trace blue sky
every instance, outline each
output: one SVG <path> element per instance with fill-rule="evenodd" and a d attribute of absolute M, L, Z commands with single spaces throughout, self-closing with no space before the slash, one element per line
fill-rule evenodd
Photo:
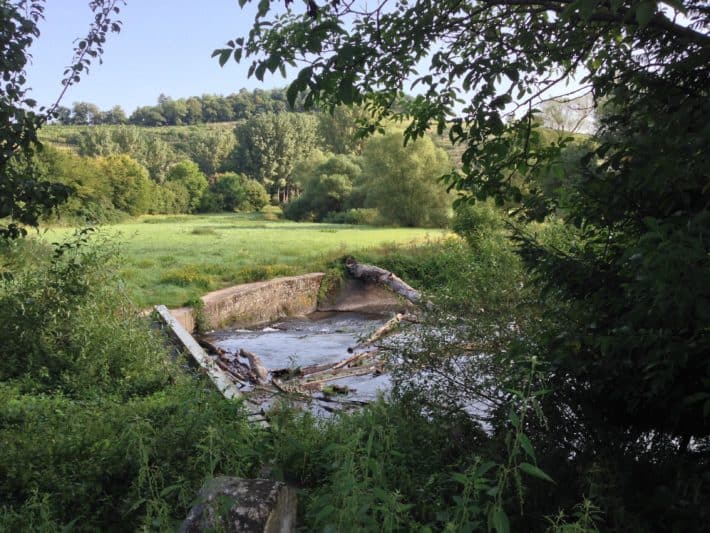
<path fill-rule="evenodd" d="M 242 10 L 236 0 L 128 0 L 119 17 L 123 22 L 122 32 L 109 36 L 102 65 L 94 64 L 89 75 L 69 90 L 61 104 L 70 107 L 74 101 L 89 101 L 106 110 L 118 103 L 129 114 L 138 106 L 155 104 L 160 93 L 176 98 L 205 94 L 229 94 L 245 87 L 249 89 L 284 87 L 288 82 L 278 74 L 261 82 L 246 77 L 248 63 L 238 64 L 232 61 L 222 68 L 210 57 L 213 50 L 232 38 L 247 34 L 254 17 L 255 5 L 249 4 Z M 85 35 L 93 16 L 88 6 L 88 0 L 47 0 L 45 19 L 40 25 L 41 35 L 32 48 L 33 63 L 28 70 L 28 85 L 33 88 L 32 95 L 41 105 L 50 105 L 61 91 L 61 81 L 64 69 L 70 63 L 74 40 Z"/>

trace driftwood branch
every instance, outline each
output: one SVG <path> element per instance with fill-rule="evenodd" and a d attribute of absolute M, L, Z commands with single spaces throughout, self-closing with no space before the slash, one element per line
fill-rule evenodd
<path fill-rule="evenodd" d="M 345 367 L 362 359 L 375 355 L 379 350 L 375 350 L 371 351 L 358 353 L 354 355 L 331 366 L 332 369 L 335 370 Z"/>
<path fill-rule="evenodd" d="M 263 383 L 267 381 L 268 377 L 268 371 L 261 362 L 261 361 L 257 355 L 249 351 L 240 348 L 240 355 L 248 359 L 251 369 L 257 377 L 259 381 Z"/>
<path fill-rule="evenodd" d="M 354 258 L 348 257 L 344 263 L 350 275 L 357 279 L 378 283 L 386 286 L 391 290 L 415 304 L 419 303 L 421 299 L 421 293 L 407 284 L 400 278 L 391 272 L 376 266 L 357 262 Z"/>

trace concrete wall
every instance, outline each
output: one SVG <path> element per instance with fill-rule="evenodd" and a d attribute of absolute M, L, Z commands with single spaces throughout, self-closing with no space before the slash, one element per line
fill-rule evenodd
<path fill-rule="evenodd" d="M 225 326 L 244 327 L 270 322 L 286 316 L 308 314 L 314 312 L 317 307 L 318 293 L 324 273 L 313 273 L 300 276 L 276 278 L 268 281 L 244 284 L 209 293 L 201 298 L 204 304 L 205 326 L 209 329 L 217 329 Z"/>
<path fill-rule="evenodd" d="M 277 278 L 267 281 L 243 284 L 208 293 L 201 298 L 204 304 L 202 312 L 204 320 L 204 327 L 209 330 L 222 328 L 227 326 L 236 327 L 249 327 L 275 321 L 286 316 L 308 314 L 316 311 L 319 291 L 323 273 L 313 273 L 299 276 Z M 191 332 L 195 330 L 197 319 L 194 309 L 188 308 L 171 309 L 171 314 L 180 322 L 185 329 Z"/>
<path fill-rule="evenodd" d="M 350 311 L 366 313 L 384 313 L 392 311 L 398 311 L 413 308 L 412 304 L 380 284 L 366 282 L 356 279 L 345 279 L 338 289 L 324 297 L 318 306 L 318 311 Z"/>
<path fill-rule="evenodd" d="M 268 281 L 243 284 L 212 292 L 202 297 L 204 325 L 205 329 L 212 330 L 227 327 L 250 327 L 276 321 L 287 316 L 310 314 L 317 310 L 324 311 L 353 311 L 377 313 L 399 310 L 411 307 L 409 303 L 382 286 L 355 280 L 346 280 L 334 293 L 327 296 L 319 305 L 318 299 L 323 273 L 313 273 L 299 276 L 276 278 Z M 195 332 L 197 319 L 193 308 L 184 307 L 170 310 L 174 318 L 189 332 Z"/>

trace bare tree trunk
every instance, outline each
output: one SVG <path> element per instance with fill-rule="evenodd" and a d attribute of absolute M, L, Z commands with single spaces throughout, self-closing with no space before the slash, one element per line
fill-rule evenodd
<path fill-rule="evenodd" d="M 391 272 L 373 265 L 363 264 L 350 257 L 346 259 L 345 264 L 348 271 L 353 277 L 357 279 L 379 283 L 385 285 L 393 291 L 415 304 L 419 303 L 421 299 L 421 294 L 398 277 Z"/>

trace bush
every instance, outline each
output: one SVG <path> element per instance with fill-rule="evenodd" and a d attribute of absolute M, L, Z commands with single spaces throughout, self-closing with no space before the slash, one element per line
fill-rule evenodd
<path fill-rule="evenodd" d="M 254 180 L 248 180 L 243 184 L 244 194 L 244 199 L 240 206 L 241 210 L 260 211 L 269 204 L 269 196 L 262 184 Z"/>
<path fill-rule="evenodd" d="M 491 202 L 478 202 L 474 204 L 468 203 L 463 203 L 457 206 L 454 211 L 454 217 L 451 222 L 451 228 L 468 242 L 474 248 L 487 234 L 498 233 L 504 228 L 503 216 L 499 209 L 493 206 Z"/>
<path fill-rule="evenodd" d="M 114 155 L 98 159 L 99 169 L 111 190 L 111 200 L 115 208 L 134 216 L 147 213 L 151 204 L 151 198 L 152 184 L 147 169 L 127 155 Z"/>
<path fill-rule="evenodd" d="M 121 294 L 110 247 L 87 243 L 87 231 L 69 241 L 38 255 L 38 244 L 32 241 L 3 246 L 1 251 L 7 270 L 0 278 L 0 345 L 4 348 L 0 364 L 0 521 L 0 531 L 52 531 L 72 528 L 79 531 L 172 529 L 182 520 L 204 479 L 220 474 L 254 476 L 259 460 L 252 443 L 257 437 L 238 402 L 225 401 L 217 391 L 171 359 L 163 339 Z M 36 260 L 26 261 L 29 253 Z"/>
<path fill-rule="evenodd" d="M 119 285 L 114 273 L 111 251 L 85 246 L 87 232 L 81 232 L 74 239 L 58 246 L 46 261 L 18 271 L 0 282 L 0 320 L 4 325 L 0 332 L 0 343 L 3 347 L 3 356 L 0 360 L 0 382 L 15 381 L 22 385 L 21 390 L 48 393 L 60 393 L 71 397 L 116 394 L 125 397 L 160 389 L 166 382 L 164 353 L 117 289 Z"/>
<path fill-rule="evenodd" d="M 201 197 L 208 187 L 208 183 L 206 177 L 200 170 L 196 163 L 188 160 L 184 160 L 170 168 L 167 174 L 167 181 L 182 185 L 188 192 L 187 212 L 194 212 L 200 205 Z"/>
<path fill-rule="evenodd" d="M 315 215 L 311 208 L 307 198 L 302 195 L 302 196 L 290 201 L 290 202 L 283 206 L 283 214 L 286 219 L 298 221 L 315 221 Z"/>
<path fill-rule="evenodd" d="M 379 211 L 376 209 L 356 208 L 340 212 L 331 212 L 324 218 L 324 222 L 338 224 L 365 225 L 377 225 L 380 221 Z"/>
<path fill-rule="evenodd" d="M 214 182 L 210 185 L 209 190 L 204 193 L 200 209 L 204 212 L 235 211 L 261 211 L 269 202 L 269 197 L 264 187 L 256 181 L 248 179 L 245 175 L 230 172 L 216 175 Z"/>

